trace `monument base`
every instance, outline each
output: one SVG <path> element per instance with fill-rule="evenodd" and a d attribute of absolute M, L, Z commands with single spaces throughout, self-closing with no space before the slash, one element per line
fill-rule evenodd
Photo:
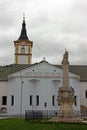
<path fill-rule="evenodd" d="M 68 118 L 66 117 L 54 117 L 48 121 L 53 122 L 82 122 L 82 119 L 75 117 Z"/>

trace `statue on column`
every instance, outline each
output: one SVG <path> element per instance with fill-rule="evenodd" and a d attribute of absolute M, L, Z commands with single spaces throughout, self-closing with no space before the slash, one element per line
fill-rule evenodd
<path fill-rule="evenodd" d="M 63 56 L 62 65 L 63 75 L 62 80 L 63 78 L 63 83 L 61 87 L 59 88 L 58 93 L 58 97 L 57 101 L 58 99 L 58 103 L 60 106 L 60 108 L 58 112 L 58 117 L 53 117 L 51 120 L 51 121 L 56 122 L 68 122 L 66 121 L 71 122 L 73 121 L 74 122 L 78 122 L 81 120 L 75 117 L 75 113 L 74 110 L 73 105 L 75 101 L 75 93 L 74 88 L 71 87 L 69 81 L 69 65 L 68 56 L 68 52 L 66 49 L 65 52 Z"/>
<path fill-rule="evenodd" d="M 62 62 L 63 76 L 63 86 L 59 88 L 58 93 L 58 102 L 60 105 L 59 116 L 68 117 L 69 116 L 70 117 L 74 116 L 74 112 L 73 114 L 74 110 L 73 108 L 74 100 L 74 95 L 75 97 L 74 92 L 74 90 L 71 86 L 70 88 L 69 79 L 69 67 L 68 56 L 68 52 L 69 51 L 65 50 L 65 55 L 64 53 Z"/>

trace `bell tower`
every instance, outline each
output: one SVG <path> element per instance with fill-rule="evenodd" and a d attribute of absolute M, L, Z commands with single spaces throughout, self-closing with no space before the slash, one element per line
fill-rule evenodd
<path fill-rule="evenodd" d="M 20 37 L 19 36 L 18 40 L 14 41 L 15 51 L 15 64 L 31 64 L 32 54 L 32 52 L 33 42 L 29 40 L 28 35 L 27 37 L 26 25 L 25 20 L 25 16 L 23 13 L 23 20 L 21 32 Z"/>

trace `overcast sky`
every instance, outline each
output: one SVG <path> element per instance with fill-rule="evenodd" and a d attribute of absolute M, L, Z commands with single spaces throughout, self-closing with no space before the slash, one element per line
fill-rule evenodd
<path fill-rule="evenodd" d="M 42 57 L 46 57 L 46 60 L 50 63 L 57 64 L 61 64 L 61 62 L 65 49 L 66 48 L 69 52 L 69 60 L 70 64 L 80 64 L 87 65 L 87 0 L 0 0 L 0 65 L 3 65 L 10 64 L 14 63 L 14 45 L 13 41 L 17 40 L 20 35 L 22 25 L 23 17 L 23 12 L 25 12 L 27 33 L 29 38 L 29 39 L 33 41 L 32 59 L 32 63 L 39 62 L 44 58 Z"/>

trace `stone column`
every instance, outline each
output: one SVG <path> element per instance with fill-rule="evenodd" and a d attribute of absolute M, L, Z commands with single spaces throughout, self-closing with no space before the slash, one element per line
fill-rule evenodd
<path fill-rule="evenodd" d="M 65 53 L 63 56 L 62 64 L 63 72 L 63 88 L 68 89 L 69 87 L 69 77 L 68 72 L 69 74 L 68 70 L 69 72 L 69 67 L 68 56 L 68 52 L 66 50 Z"/>

